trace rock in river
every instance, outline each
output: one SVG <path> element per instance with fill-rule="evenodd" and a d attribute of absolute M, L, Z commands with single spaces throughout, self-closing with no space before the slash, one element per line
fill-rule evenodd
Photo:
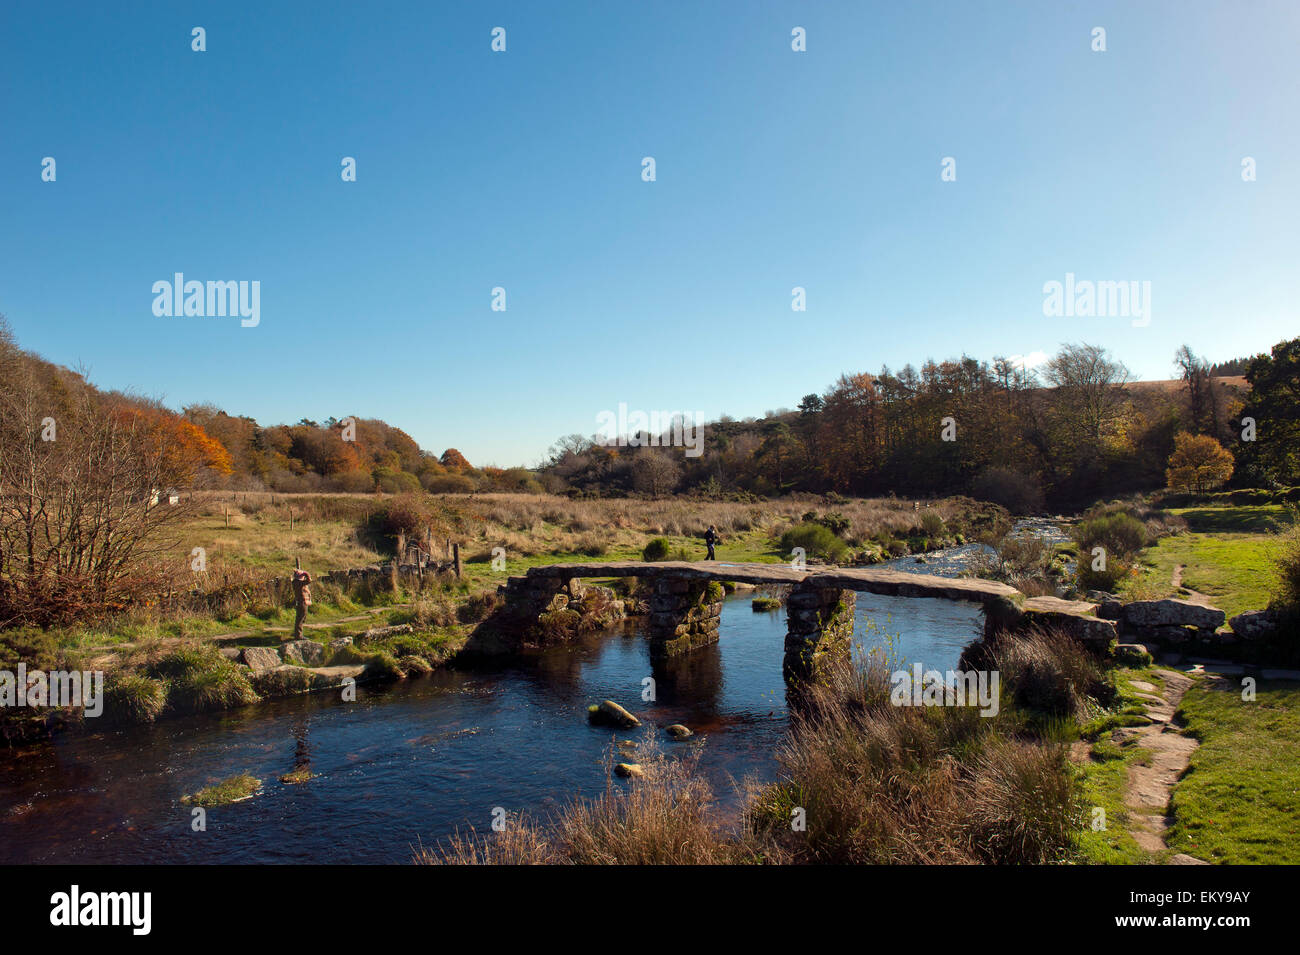
<path fill-rule="evenodd" d="M 610 700 L 605 700 L 597 705 L 588 708 L 589 718 L 593 723 L 612 725 L 622 727 L 634 727 L 640 725 L 640 721 L 620 705 Z"/>

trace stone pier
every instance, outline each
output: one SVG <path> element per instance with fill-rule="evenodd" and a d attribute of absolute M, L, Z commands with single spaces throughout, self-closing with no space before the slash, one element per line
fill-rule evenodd
<path fill-rule="evenodd" d="M 522 628 L 527 642 L 540 645 L 559 642 L 572 630 L 577 614 L 569 608 L 569 603 L 582 599 L 585 589 L 579 578 L 550 576 L 509 577 L 504 587 L 505 612 L 513 624 Z"/>
<path fill-rule="evenodd" d="M 786 601 L 788 624 L 783 664 L 783 672 L 787 683 L 817 682 L 824 678 L 826 665 L 837 659 L 847 659 L 851 651 L 856 601 L 856 591 L 830 587 L 821 587 L 804 582 L 794 586 Z"/>
<path fill-rule="evenodd" d="M 651 655 L 658 658 L 670 657 L 685 653 L 696 648 L 717 642 L 724 592 L 722 585 L 716 581 L 661 577 L 654 581 L 654 592 L 649 601 L 649 631 Z"/>

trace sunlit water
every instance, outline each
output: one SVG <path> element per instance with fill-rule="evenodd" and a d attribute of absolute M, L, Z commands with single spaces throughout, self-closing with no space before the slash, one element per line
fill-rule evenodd
<path fill-rule="evenodd" d="M 432 845 L 458 827 L 489 828 L 496 807 L 542 816 L 574 794 L 595 795 L 606 785 L 605 757 L 615 733 L 588 725 L 585 707 L 606 697 L 622 702 L 645 721 L 642 729 L 617 732 L 619 740 L 679 722 L 697 731 L 698 739 L 684 744 L 663 739 L 664 748 L 703 745 L 700 768 L 725 798 L 743 776 L 776 777 L 774 750 L 788 725 L 782 668 L 785 612 L 753 613 L 747 594 L 725 603 L 719 641 L 667 666 L 652 665 L 638 622 L 488 673 L 446 671 L 384 687 L 360 687 L 354 704 L 330 694 L 275 700 L 227 713 L 164 720 L 156 725 L 116 733 L 70 734 L 53 743 L 0 756 L 0 862 L 402 863 L 417 844 Z M 974 604 L 858 594 L 858 637 L 874 642 L 867 620 L 898 636 L 893 652 L 902 660 L 944 670 L 955 666 L 962 648 L 978 636 L 983 616 Z M 265 781 L 252 800 L 208 810 L 206 832 L 193 832 L 191 810 L 179 802 L 181 795 L 243 771 Z M 297 786 L 278 781 L 306 757 L 317 778 Z M 656 702 L 642 702 L 643 679 L 655 678 Z"/>

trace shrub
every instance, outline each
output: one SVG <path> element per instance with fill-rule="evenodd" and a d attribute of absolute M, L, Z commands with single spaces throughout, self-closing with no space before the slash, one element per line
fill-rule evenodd
<path fill-rule="evenodd" d="M 1082 718 L 1086 716 L 1089 698 L 1108 702 L 1113 696 L 1113 690 L 1103 677 L 1100 665 L 1088 650 L 1066 632 L 1055 630 L 1035 630 L 1025 634 L 1005 635 L 992 651 L 995 665 L 1004 686 L 1017 706 L 1046 715 Z"/>
<path fill-rule="evenodd" d="M 178 649 L 165 656 L 150 667 L 150 676 L 165 681 L 167 688 L 167 707 L 181 712 L 199 712 L 217 709 L 227 709 L 257 701 L 259 698 L 242 669 L 219 653 L 213 646 Z"/>
<path fill-rule="evenodd" d="M 927 510 L 922 513 L 920 520 L 920 526 L 923 533 L 928 537 L 933 538 L 942 537 L 946 530 L 944 521 L 938 513 L 932 510 Z"/>
<path fill-rule="evenodd" d="M 643 549 L 642 556 L 643 561 L 654 562 L 668 560 L 671 554 L 672 546 L 668 540 L 662 537 L 656 537 L 648 542 Z"/>
<path fill-rule="evenodd" d="M 432 474 L 426 471 L 422 481 L 424 487 L 429 493 L 444 494 L 473 493 L 476 488 L 475 482 L 468 476 L 461 474 Z"/>
<path fill-rule="evenodd" d="M 421 488 L 420 479 L 415 475 L 395 468 L 379 467 L 374 471 L 375 486 L 376 490 L 386 493 L 396 494 L 420 492 Z"/>
<path fill-rule="evenodd" d="M 114 673 L 105 690 L 104 713 L 111 721 L 126 724 L 149 723 L 154 721 L 165 707 L 167 694 L 166 688 L 161 681 L 142 675 L 119 676 Z"/>
<path fill-rule="evenodd" d="M 1148 533 L 1144 522 L 1130 509 L 1112 506 L 1086 516 L 1072 531 L 1072 535 L 1079 544 L 1081 555 L 1088 555 L 1096 545 L 1105 548 L 1108 559 L 1112 557 L 1127 558 L 1134 555 L 1148 544 Z"/>
<path fill-rule="evenodd" d="M 1273 562 L 1277 572 L 1277 578 L 1274 590 L 1274 603 L 1278 609 L 1300 611 L 1300 524 L 1296 524 L 1286 533 L 1278 538 L 1278 548 L 1273 557 Z"/>
<path fill-rule="evenodd" d="M 825 526 L 819 523 L 802 523 L 785 532 L 781 537 L 780 546 L 783 552 L 790 553 L 797 547 L 803 548 L 806 556 L 819 558 L 836 563 L 848 553 L 848 545 Z"/>

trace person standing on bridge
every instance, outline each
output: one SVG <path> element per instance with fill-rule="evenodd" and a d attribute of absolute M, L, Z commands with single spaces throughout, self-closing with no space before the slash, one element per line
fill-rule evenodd
<path fill-rule="evenodd" d="M 706 560 L 716 560 L 715 551 L 715 546 L 721 539 L 714 525 L 710 525 L 703 537 L 707 547 L 707 553 Z"/>

